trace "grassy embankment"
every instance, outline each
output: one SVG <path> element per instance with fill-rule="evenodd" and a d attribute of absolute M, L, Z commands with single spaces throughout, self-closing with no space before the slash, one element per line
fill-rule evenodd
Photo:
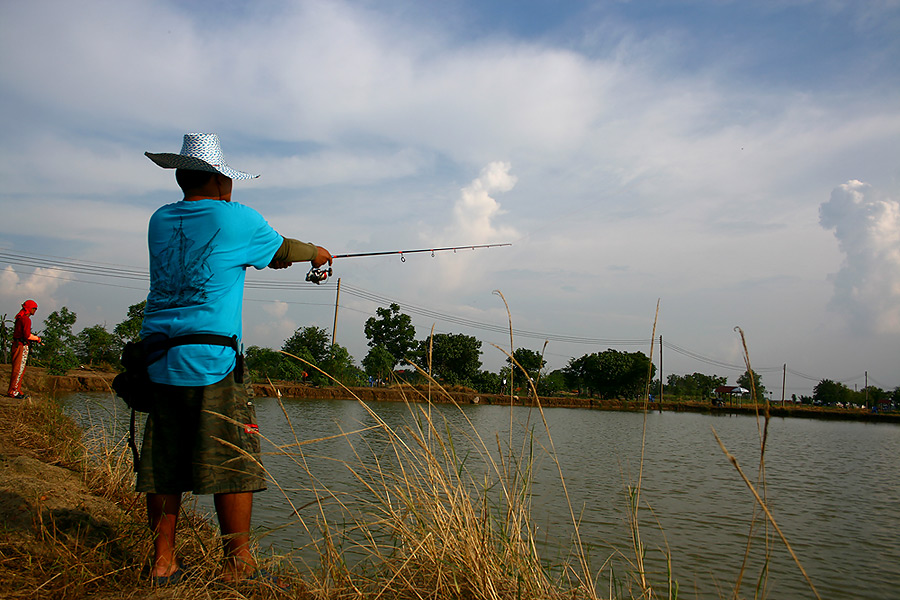
<path fill-rule="evenodd" d="M 531 471 L 537 453 L 546 453 L 558 471 L 560 489 L 567 499 L 566 481 L 535 393 L 535 423 L 516 424 L 510 414 L 510 439 L 481 439 L 470 422 L 463 429 L 450 427 L 431 407 L 433 399 L 451 397 L 435 382 L 430 392 L 408 389 L 409 422 L 401 428 L 392 428 L 361 401 L 374 425 L 367 428 L 367 443 L 354 445 L 359 430 L 343 434 L 352 448 L 351 459 L 338 461 L 335 467 L 350 470 L 359 484 L 357 492 L 329 490 L 307 466 L 304 452 L 321 440 L 303 440 L 292 426 L 293 442 L 267 448 L 291 460 L 316 499 L 305 507 L 292 506 L 289 492 L 281 490 L 294 515 L 317 515 L 296 520 L 308 533 L 320 564 L 299 571 L 291 557 L 263 557 L 264 563 L 291 584 L 290 598 L 429 598 L 515 599 L 676 598 L 679 590 L 672 571 L 650 572 L 648 556 L 659 552 L 662 564 L 671 565 L 666 548 L 646 548 L 641 538 L 642 515 L 650 508 L 641 495 L 641 474 L 626 486 L 630 501 L 627 523 L 633 546 L 616 553 L 596 572 L 579 537 L 577 511 L 569 504 L 572 532 L 571 552 L 549 564 L 539 555 L 535 526 L 531 517 Z M 90 446 L 52 399 L 39 398 L 9 411 L 17 444 L 43 461 L 73 472 L 98 504 L 47 510 L 40 507 L 45 497 L 30 500 L 34 516 L 31 527 L 5 530 L 0 548 L 0 587 L 9 598 L 218 598 L 285 597 L 281 592 L 262 585 L 228 586 L 217 579 L 221 555 L 214 525 L 197 511 L 186 509 L 180 522 L 179 550 L 188 568 L 185 581 L 172 589 L 150 590 L 145 577 L 150 547 L 142 499 L 132 491 L 130 454 L 122 440 L 101 440 Z M 759 417 L 760 467 L 757 482 L 751 482 L 722 445 L 761 508 L 748 534 L 747 556 L 760 528 L 765 529 L 766 555 L 780 533 L 765 504 L 765 443 L 769 414 Z M 754 597 L 765 597 L 766 569 L 754 576 Z M 532 427 L 543 428 L 543 445 L 535 445 Z M 624 571 L 610 572 L 613 559 L 629 566 Z M 740 595 L 743 570 L 729 595 Z M 513 427 L 524 429 L 514 442 Z M 100 508 L 100 501 L 115 508 Z"/>
<path fill-rule="evenodd" d="M 577 552 L 564 563 L 548 566 L 538 556 L 529 513 L 528 491 L 530 462 L 522 462 L 504 448 L 498 463 L 485 442 L 470 437 L 480 448 L 480 460 L 455 456 L 456 435 L 432 418 L 428 402 L 411 404 L 411 427 L 395 431 L 381 421 L 373 430 L 384 444 L 376 456 L 365 456 L 366 448 L 354 449 L 354 458 L 341 464 L 355 473 L 362 487 L 359 495 L 332 492 L 307 470 L 306 474 L 317 497 L 314 517 L 301 524 L 309 530 L 322 564 L 311 572 L 298 570 L 287 557 L 264 558 L 264 563 L 291 584 L 291 598 L 597 598 L 586 561 Z M 134 492 L 129 453 L 122 440 L 85 445 L 80 431 L 52 398 L 38 397 L 8 409 L 14 437 L 25 452 L 74 475 L 93 499 L 86 501 L 83 495 L 49 511 L 40 502 L 63 495 L 49 476 L 31 507 L 34 515 L 30 527 L 5 531 L 0 546 L 0 585 L 8 598 L 202 598 L 283 597 L 282 592 L 262 586 L 230 586 L 217 581 L 220 552 L 214 526 L 196 511 L 185 510 L 179 525 L 179 550 L 189 568 L 185 582 L 169 590 L 150 590 L 146 578 L 150 547 L 142 499 Z M 317 441 L 295 439 L 294 443 L 269 449 L 289 457 L 302 471 L 304 463 L 302 448 Z"/>

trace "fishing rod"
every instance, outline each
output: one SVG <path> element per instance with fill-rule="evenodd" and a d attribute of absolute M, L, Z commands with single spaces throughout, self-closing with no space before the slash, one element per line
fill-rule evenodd
<path fill-rule="evenodd" d="M 490 248 L 507 246 L 511 246 L 511 243 L 497 243 L 495 244 L 487 244 L 450 247 L 431 248 L 408 250 L 386 251 L 359 253 L 349 253 L 332 255 L 332 259 L 345 258 L 351 258 L 392 255 L 400 255 L 401 263 L 406 261 L 405 254 L 430 252 L 433 258 L 436 252 L 464 250 L 469 249 L 473 250 L 483 248 Z M 306 274 L 306 281 L 318 284 L 323 283 L 333 273 L 332 268 L 325 269 L 314 267 Z"/>

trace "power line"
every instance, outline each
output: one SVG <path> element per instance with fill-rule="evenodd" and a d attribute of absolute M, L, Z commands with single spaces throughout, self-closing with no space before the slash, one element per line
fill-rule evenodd
<path fill-rule="evenodd" d="M 60 256 L 21 253 L 0 247 L 0 263 L 32 269 L 31 275 L 58 279 L 73 282 L 146 291 L 149 285 L 149 273 L 144 269 L 120 264 L 82 261 Z M 404 311 L 421 317 L 492 333 L 509 334 L 509 327 L 505 324 L 500 325 L 471 319 L 398 300 L 344 283 L 342 290 L 347 294 L 378 306 L 398 305 Z M 616 347 L 629 346 L 647 346 L 654 341 L 647 338 L 628 339 L 620 338 L 603 338 L 547 333 L 513 327 L 513 335 L 520 338 L 535 339 L 580 345 Z M 244 285 L 249 289 L 309 294 L 318 294 L 335 291 L 336 283 L 327 282 L 317 286 L 310 286 L 306 281 L 262 279 L 248 277 Z M 745 371 L 745 365 L 730 363 L 702 355 L 666 340 L 662 347 L 701 363 L 730 370 Z M 143 288 L 92 280 L 94 278 L 144 282 Z M 818 382 L 824 378 L 808 375 L 787 367 L 788 373 L 809 381 Z M 310 302 L 284 301 L 289 304 L 316 306 L 331 306 L 330 302 Z M 754 367 L 754 372 L 763 373 L 781 371 L 781 366 L 769 367 Z M 864 373 L 836 381 L 843 383 L 863 379 Z M 81 279 L 52 274 L 58 272 L 90 277 L 92 279 Z M 371 312 L 346 307 L 351 311 L 374 317 Z M 252 302 L 267 302 L 268 300 L 247 298 Z M 41 269 L 52 272 L 37 272 Z"/>
<path fill-rule="evenodd" d="M 99 263 L 93 263 L 46 255 L 29 255 L 14 253 L 0 248 L 0 260 L 9 264 L 39 269 L 49 269 L 78 274 L 123 279 L 149 281 L 149 276 L 146 270 L 123 266 Z"/>

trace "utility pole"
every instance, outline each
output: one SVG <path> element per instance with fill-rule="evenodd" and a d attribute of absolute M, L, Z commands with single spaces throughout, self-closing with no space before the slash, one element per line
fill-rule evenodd
<path fill-rule="evenodd" d="M 867 409 L 868 407 L 868 391 L 869 393 L 868 386 L 868 373 L 866 369 L 865 374 L 865 405 Z"/>
<path fill-rule="evenodd" d="M 783 368 L 783 373 L 782 394 L 782 407 L 784 407 L 785 401 L 785 393 L 786 371 L 786 363 L 784 363 Z"/>
<path fill-rule="evenodd" d="M 332 336 L 332 341 L 331 345 L 333 350 L 335 344 L 337 321 L 338 315 L 339 299 L 341 283 L 341 279 L 339 277 L 337 280 L 337 288 L 335 305 L 334 316 L 334 320 Z"/>
<path fill-rule="evenodd" d="M 659 376 L 660 380 L 659 389 L 659 401 L 661 406 L 663 399 L 664 390 L 663 381 L 663 337 L 660 333 L 659 340 L 659 353 L 660 357 L 659 362 Z"/>

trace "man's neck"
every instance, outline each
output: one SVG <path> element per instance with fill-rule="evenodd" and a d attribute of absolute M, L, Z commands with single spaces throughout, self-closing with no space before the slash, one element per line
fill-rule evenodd
<path fill-rule="evenodd" d="M 204 194 L 186 194 L 183 200 L 186 201 L 193 201 L 204 200 L 208 199 L 215 200 L 230 201 L 230 197 L 228 198 L 219 198 L 214 195 Z"/>
<path fill-rule="evenodd" d="M 208 199 L 230 201 L 232 193 L 232 180 L 222 175 L 216 174 L 203 186 L 185 192 L 184 201 L 192 201 Z"/>

